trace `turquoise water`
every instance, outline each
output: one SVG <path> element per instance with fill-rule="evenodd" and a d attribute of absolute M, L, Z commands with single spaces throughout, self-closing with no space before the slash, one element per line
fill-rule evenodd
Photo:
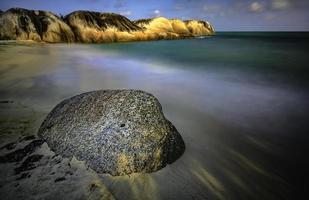
<path fill-rule="evenodd" d="M 19 45 L 7 44 L 0 45 L 0 88 L 1 100 L 11 100 L 31 109 L 35 112 L 47 114 L 61 100 L 83 92 L 101 89 L 131 88 L 144 90 L 153 94 L 159 99 L 166 117 L 173 123 L 181 134 L 186 144 L 186 150 L 183 156 L 173 164 L 155 173 L 133 179 L 122 180 L 103 176 L 102 180 L 117 199 L 136 199 L 137 195 L 142 199 L 153 197 L 161 199 L 301 199 L 308 189 L 308 168 L 307 157 L 309 138 L 309 84 L 308 33 L 259 33 L 253 32 L 225 33 L 201 39 L 103 44 L 90 45 L 86 44 Z"/>
<path fill-rule="evenodd" d="M 264 78 L 272 79 L 274 74 L 275 78 L 285 79 L 290 79 L 299 83 L 303 81 L 307 83 L 309 79 L 308 55 L 309 49 L 309 33 L 305 32 L 220 32 L 215 36 L 211 37 L 207 37 L 203 39 L 196 39 L 173 41 L 160 41 L 133 43 L 120 43 L 104 45 L 98 45 L 97 48 L 116 51 L 129 56 L 149 62 L 159 60 L 173 66 L 182 67 L 187 69 L 198 68 L 205 70 L 229 70 L 233 71 L 237 70 L 243 72 L 252 72 L 261 73 Z"/>

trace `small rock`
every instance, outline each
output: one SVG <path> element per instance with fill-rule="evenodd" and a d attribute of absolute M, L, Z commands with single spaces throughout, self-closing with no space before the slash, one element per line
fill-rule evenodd
<path fill-rule="evenodd" d="M 26 178 L 30 178 L 31 176 L 32 175 L 28 172 L 24 173 L 19 177 L 15 180 L 21 180 Z"/>
<path fill-rule="evenodd" d="M 26 159 L 21 165 L 20 167 L 16 168 L 15 169 L 15 174 L 18 174 L 24 171 L 30 170 L 36 168 L 36 167 L 35 163 L 39 161 L 44 156 L 42 155 L 34 154 L 36 155 L 32 155 L 27 158 Z"/>
<path fill-rule="evenodd" d="M 15 148 L 16 147 L 16 143 L 14 142 L 10 143 L 9 143 L 1 147 L 0 150 L 4 149 L 11 150 Z"/>
<path fill-rule="evenodd" d="M 66 180 L 66 178 L 64 177 L 61 177 L 57 178 L 53 181 L 56 182 L 60 182 Z"/>
<path fill-rule="evenodd" d="M 4 100 L 0 101 L 0 103 L 14 103 L 14 101 L 8 100 Z"/>
<path fill-rule="evenodd" d="M 32 153 L 40 146 L 44 143 L 44 140 L 34 140 L 31 142 L 23 148 L 7 154 L 3 156 L 0 156 L 0 163 L 14 162 L 18 162 L 22 160 L 23 160 L 23 158 Z"/>
<path fill-rule="evenodd" d="M 31 136 L 27 136 L 23 138 L 20 140 L 21 142 L 24 141 L 34 140 L 35 138 L 35 136 L 33 135 L 29 135 Z"/>

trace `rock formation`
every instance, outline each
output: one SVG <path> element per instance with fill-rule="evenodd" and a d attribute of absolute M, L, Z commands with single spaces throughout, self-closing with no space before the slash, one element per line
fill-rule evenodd
<path fill-rule="evenodd" d="M 178 19 L 168 19 L 163 17 L 159 17 L 150 19 L 143 19 L 135 21 L 131 21 L 127 18 L 121 15 L 112 13 L 104 13 L 88 11 L 76 11 L 69 14 L 63 18 L 56 15 L 50 12 L 29 10 L 18 8 L 12 8 L 1 14 L 0 15 L 0 39 L 25 40 L 29 40 L 49 42 L 68 42 L 97 43 L 115 42 L 138 41 L 156 40 L 165 39 L 177 39 L 214 34 L 214 29 L 208 22 L 193 20 L 182 21 Z"/>
<path fill-rule="evenodd" d="M 142 29 L 130 21 L 130 20 L 123 16 L 117 14 L 111 13 L 104 13 L 85 11 L 75 11 L 66 16 L 65 20 L 70 27 L 71 27 L 75 34 L 77 41 L 89 43 L 90 42 L 100 43 L 105 42 L 132 41 L 130 33 L 135 31 L 139 31 Z"/>
<path fill-rule="evenodd" d="M 210 23 L 208 22 L 203 21 L 199 20 L 185 20 L 184 22 L 187 28 L 190 32 L 192 34 L 195 36 L 210 35 L 214 34 L 214 29 Z"/>
<path fill-rule="evenodd" d="M 37 11 L 18 8 L 12 8 L 1 14 L 0 19 L 0 39 L 19 40 L 29 40 L 49 42 L 53 43 L 56 42 L 74 42 L 74 35 L 69 26 L 60 18 L 51 12 L 43 11 L 35 10 Z"/>
<path fill-rule="evenodd" d="M 156 18 L 148 19 L 144 19 L 135 21 L 135 24 L 143 28 L 144 31 L 148 34 L 149 34 L 153 33 L 157 35 L 158 39 L 173 39 L 193 37 L 197 36 L 206 35 L 210 35 L 214 34 L 214 30 L 212 26 L 207 22 L 194 20 L 182 21 L 178 19 L 169 19 L 162 17 L 158 17 Z"/>
<path fill-rule="evenodd" d="M 81 94 L 65 100 L 60 103 L 51 111 L 42 124 L 38 133 L 39 137 L 46 141 L 50 148 L 57 153 L 65 157 L 71 157 L 75 156 L 78 160 L 84 160 L 94 170 L 99 173 L 108 173 L 112 175 L 122 175 L 137 172 L 151 172 L 156 171 L 173 162 L 183 154 L 185 147 L 184 143 L 180 135 L 174 126 L 163 115 L 161 106 L 157 99 L 152 95 L 143 91 L 131 90 L 102 90 Z"/>

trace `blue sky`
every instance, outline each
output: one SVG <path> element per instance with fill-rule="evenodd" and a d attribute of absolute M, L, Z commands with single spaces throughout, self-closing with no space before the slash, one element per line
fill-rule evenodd
<path fill-rule="evenodd" d="M 90 10 L 104 12 L 114 12 L 124 15 L 130 19 L 149 18 L 149 17 L 162 16 L 170 18 L 191 19 L 197 19 L 206 20 L 212 23 L 217 31 L 240 31 L 244 30 L 251 31 L 309 31 L 309 0 L 212 0 L 214 1 L 206 0 L 140 0 L 52 0 L 48 1 L 40 0 L 0 0 L 0 9 L 4 11 L 12 7 L 21 7 L 31 9 L 49 10 L 57 14 L 65 15 L 76 10 Z"/>

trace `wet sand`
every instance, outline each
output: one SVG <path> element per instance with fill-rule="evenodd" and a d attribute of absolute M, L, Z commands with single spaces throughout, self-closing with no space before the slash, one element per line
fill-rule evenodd
<path fill-rule="evenodd" d="M 308 142 L 308 127 L 307 123 L 309 98 L 308 90 L 287 84 L 273 84 L 256 75 L 254 79 L 247 78 L 246 74 L 214 71 L 187 70 L 180 68 L 171 67 L 164 63 L 138 60 L 123 56 L 114 51 L 101 51 L 88 45 L 54 45 L 40 44 L 27 45 L 1 44 L 0 49 L 0 130 L 0 148 L 12 142 L 17 144 L 9 148 L 1 148 L 0 157 L 20 149 L 36 139 L 22 140 L 28 136 L 36 136 L 37 129 L 44 118 L 55 105 L 64 99 L 83 92 L 100 89 L 116 89 L 125 88 L 142 89 L 155 95 L 162 105 L 165 115 L 176 127 L 181 134 L 186 144 L 186 151 L 179 160 L 157 172 L 148 174 L 134 174 L 129 176 L 115 177 L 104 174 L 97 174 L 80 161 L 64 159 L 50 151 L 45 143 L 20 161 L 0 163 L 0 191 L 4 199 L 33 199 L 37 198 L 52 199 L 147 199 L 296 199 L 304 195 L 307 188 L 308 166 L 306 162 L 306 146 Z M 17 174 L 15 169 L 21 166 L 32 155 L 44 155 L 39 160 L 33 162 L 33 168 Z"/>

